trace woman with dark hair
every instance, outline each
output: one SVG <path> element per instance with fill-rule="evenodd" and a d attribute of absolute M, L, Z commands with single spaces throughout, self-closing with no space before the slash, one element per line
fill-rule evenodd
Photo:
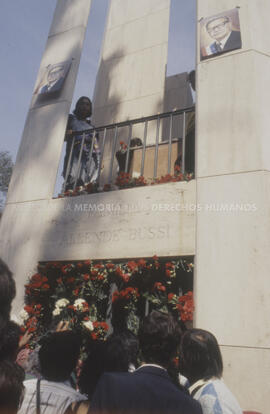
<path fill-rule="evenodd" d="M 90 118 L 92 114 L 92 102 L 88 97 L 82 96 L 77 102 L 74 111 L 69 116 L 67 127 L 66 137 L 65 139 L 67 143 L 62 176 L 65 178 L 65 190 L 73 189 L 74 185 L 80 186 L 96 180 L 100 162 L 100 154 L 97 135 L 90 134 L 86 134 L 82 150 L 80 164 L 79 166 L 80 151 L 83 140 L 83 135 L 76 135 L 74 140 L 73 151 L 72 148 L 73 137 L 71 136 L 72 132 L 85 130 L 93 128 L 91 124 Z M 92 147 L 92 142 L 94 139 L 93 148 Z M 69 162 L 70 154 L 71 154 L 70 164 Z"/>
<path fill-rule="evenodd" d="M 0 413 L 5 414 L 16 414 L 20 407 L 24 394 L 24 387 L 23 383 L 24 379 L 24 370 L 15 363 L 11 361 L 1 361 L 0 364 Z"/>
<path fill-rule="evenodd" d="M 242 414 L 242 411 L 236 399 L 224 383 L 222 379 L 223 365 L 220 349 L 215 336 L 209 332 L 201 329 L 190 329 L 185 332 L 182 338 L 181 349 L 181 373 L 187 377 L 191 385 L 189 389 L 191 395 L 200 402 L 204 414 Z"/>
<path fill-rule="evenodd" d="M 76 366 L 79 357 L 81 341 L 76 333 L 68 330 L 64 331 L 52 332 L 42 339 L 41 346 L 38 353 L 40 365 L 41 378 L 37 379 L 29 379 L 24 382 L 25 390 L 25 396 L 19 414 L 36 414 L 39 412 L 43 414 L 69 414 L 73 403 L 86 400 L 84 396 L 76 391 L 72 386 L 71 376 Z"/>
<path fill-rule="evenodd" d="M 128 330 L 127 330 L 111 334 L 105 342 L 97 341 L 93 343 L 90 351 L 84 363 L 79 379 L 79 384 L 80 392 L 87 395 L 90 401 L 100 378 L 104 372 L 133 372 L 137 366 L 137 358 L 139 349 L 138 340 L 135 334 Z"/>
<path fill-rule="evenodd" d="M 6 326 L 1 332 L 0 337 L 0 361 L 9 360 L 15 362 L 19 349 L 19 345 L 21 333 L 21 330 L 19 325 L 13 321 L 9 321 Z"/>

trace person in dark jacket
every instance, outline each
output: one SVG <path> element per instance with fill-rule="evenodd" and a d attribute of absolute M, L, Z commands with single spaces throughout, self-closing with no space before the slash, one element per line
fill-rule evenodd
<path fill-rule="evenodd" d="M 170 362 L 175 356 L 179 345 L 180 337 L 179 331 L 176 323 L 171 315 L 156 311 L 154 311 L 144 319 L 139 331 L 139 341 L 143 357 L 145 362 L 136 370 L 132 373 L 105 373 L 101 378 L 92 399 L 89 411 L 93 413 L 120 414 L 150 413 L 155 414 L 202 414 L 200 405 L 188 395 L 181 391 L 171 380 L 166 369 Z"/>
<path fill-rule="evenodd" d="M 88 97 L 82 96 L 77 102 L 73 114 L 70 114 L 68 119 L 67 130 L 65 139 L 67 143 L 63 170 L 62 174 L 65 179 L 65 190 L 73 189 L 75 185 L 80 186 L 96 181 L 97 179 L 100 162 L 100 153 L 98 141 L 98 135 L 94 133 L 87 133 L 83 140 L 83 134 L 76 135 L 73 140 L 72 132 L 88 130 L 94 127 L 93 126 L 90 120 L 92 113 L 92 102 Z M 82 144 L 83 145 L 82 152 L 81 149 Z"/>

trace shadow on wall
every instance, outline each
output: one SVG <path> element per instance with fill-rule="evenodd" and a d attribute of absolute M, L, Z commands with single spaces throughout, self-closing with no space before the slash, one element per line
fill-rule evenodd
<path fill-rule="evenodd" d="M 22 298 L 24 281 L 28 276 L 29 269 L 33 267 L 33 260 L 36 263 L 43 251 L 42 239 L 46 224 L 50 221 L 48 217 L 51 213 L 48 207 L 53 191 L 56 177 L 56 173 L 61 153 L 68 113 L 70 105 L 67 98 L 72 95 L 73 89 L 72 82 L 69 90 L 68 83 L 75 75 L 78 63 L 77 58 L 73 63 L 63 88 L 58 97 L 50 97 L 40 105 L 32 108 L 29 112 L 25 125 L 23 137 L 20 146 L 9 189 L 6 209 L 1 220 L 1 254 L 12 270 L 17 278 L 17 297 Z M 80 41 L 75 40 L 66 46 L 64 52 L 60 53 L 59 61 L 64 61 L 78 56 L 78 48 Z M 49 42 L 45 58 L 52 55 L 54 45 Z"/>
<path fill-rule="evenodd" d="M 69 79 L 73 78 L 77 68 L 78 60 L 73 60 L 72 66 L 68 74 L 65 84 L 58 97 L 48 96 L 41 106 L 39 99 L 36 105 L 30 110 L 26 122 L 23 136 L 18 153 L 13 175 L 11 180 L 8 201 L 20 201 L 38 199 L 47 199 L 52 196 L 56 178 L 56 173 L 61 153 L 66 123 L 70 105 L 68 101 L 73 91 L 72 87 L 68 90 Z M 72 59 L 78 54 L 78 42 L 73 42 L 59 59 L 61 61 Z M 47 57 L 51 55 L 51 48 L 56 46 L 50 43 L 46 52 Z"/>
<path fill-rule="evenodd" d="M 49 202 L 50 213 L 49 214 L 50 218 L 46 223 L 45 230 L 42 237 L 43 241 L 40 246 L 39 256 L 41 260 L 79 260 L 93 258 L 93 253 L 90 246 L 93 242 L 94 234 L 99 234 L 99 230 L 100 222 L 95 214 L 91 214 L 91 211 L 81 209 L 81 205 L 86 204 L 88 207 L 92 202 L 105 204 L 108 196 L 107 193 L 93 195 L 76 197 L 74 200 L 68 199 L 56 199 Z M 110 108 L 114 108 L 113 112 L 114 116 L 118 117 L 117 109 L 117 105 L 120 100 L 119 96 L 116 92 L 112 93 L 111 83 L 113 79 L 112 73 L 117 72 L 117 60 L 111 58 L 110 66 L 110 70 L 107 74 L 106 85 L 102 92 L 105 100 Z M 106 135 L 106 143 L 104 152 L 103 165 L 107 162 L 106 158 L 112 151 L 112 143 L 114 132 L 113 130 Z M 50 247 L 50 240 L 53 240 L 58 251 Z M 128 195 L 122 194 L 122 198 L 128 202 Z M 78 254 L 78 246 L 82 244 L 81 254 Z M 102 146 L 103 134 L 100 135 L 100 144 Z M 103 169 L 102 174 L 108 173 Z M 117 163 L 115 158 L 115 167 Z M 76 244 L 75 250 L 73 245 Z M 50 251 L 52 255 L 50 258 Z"/>
<path fill-rule="evenodd" d="M 65 91 L 65 86 L 57 101 L 48 98 L 48 104 L 41 107 L 33 108 L 26 123 L 24 137 L 19 150 L 10 188 L 10 194 L 15 193 L 19 200 L 25 193 L 30 195 L 29 200 L 41 199 L 33 204 L 29 202 L 14 207 L 13 211 L 9 220 L 13 217 L 14 234 L 10 233 L 10 227 L 8 223 L 3 228 L 10 237 L 10 248 L 13 257 L 8 261 L 10 266 L 21 279 L 18 291 L 19 296 L 23 297 L 23 282 L 30 275 L 23 272 L 32 268 L 34 262 L 45 260 L 81 260 L 97 256 L 97 248 L 102 249 L 102 244 L 106 240 L 96 216 L 85 212 L 74 212 L 75 205 L 85 202 L 89 204 L 92 201 L 106 203 L 107 194 L 90 196 L 82 196 L 72 201 L 68 199 L 51 200 L 49 195 L 53 193 L 55 178 L 55 172 L 60 158 L 69 108 L 69 104 L 61 101 Z M 118 59 L 112 56 L 110 62 L 105 85 L 102 93 L 113 119 L 118 119 L 120 111 L 123 106 L 118 105 L 121 99 L 115 87 Z M 67 60 L 75 55 L 75 45 L 60 59 Z M 121 192 L 121 199 L 124 204 L 129 202 L 129 192 Z M 162 103 L 160 99 L 153 108 L 153 113 L 159 112 Z M 108 153 L 111 153 L 111 138 L 107 137 Z M 65 115 L 58 117 L 58 109 L 63 114 L 63 104 L 65 108 Z M 105 63 L 101 62 L 100 73 L 105 70 Z M 32 186 L 41 190 L 32 193 Z M 106 226 L 110 229 L 110 217 Z M 96 124 L 100 126 L 104 121 Z M 118 136 L 118 143 L 122 137 Z M 21 268 L 20 263 L 25 263 Z M 98 243 L 94 241 L 96 236 Z"/>

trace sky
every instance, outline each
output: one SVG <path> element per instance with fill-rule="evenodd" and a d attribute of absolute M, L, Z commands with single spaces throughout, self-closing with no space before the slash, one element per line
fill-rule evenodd
<path fill-rule="evenodd" d="M 0 90 L 1 90 L 0 110 L 1 130 L 0 151 L 10 151 L 14 162 L 20 142 L 35 83 L 57 0 L 1 0 L 0 9 L 1 45 L 0 43 L 1 65 Z M 194 69 L 195 63 L 195 34 L 196 12 L 196 0 L 171 0 L 171 11 L 168 54 L 167 76 Z M 80 66 L 73 99 L 72 109 L 79 96 L 86 95 L 92 97 L 93 93 L 107 11 L 109 0 L 92 0 L 92 4 Z"/>

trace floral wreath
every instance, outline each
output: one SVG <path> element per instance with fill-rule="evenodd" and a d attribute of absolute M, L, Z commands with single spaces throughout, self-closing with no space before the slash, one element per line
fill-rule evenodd
<path fill-rule="evenodd" d="M 106 321 L 110 319 L 113 328 L 119 330 L 127 328 L 136 333 L 138 329 L 140 319 L 150 310 L 154 309 L 166 312 L 171 311 L 180 322 L 192 321 L 194 308 L 192 288 L 193 284 L 193 264 L 190 260 L 184 259 L 171 260 L 159 259 L 155 256 L 151 259 L 140 259 L 117 263 L 110 261 L 103 261 L 55 262 L 39 263 L 38 272 L 31 277 L 25 286 L 25 305 L 20 315 L 23 320 L 22 332 L 33 333 L 31 347 L 50 329 L 54 327 L 62 320 L 68 321 L 70 328 L 78 332 L 84 341 L 105 340 L 109 327 Z"/>

